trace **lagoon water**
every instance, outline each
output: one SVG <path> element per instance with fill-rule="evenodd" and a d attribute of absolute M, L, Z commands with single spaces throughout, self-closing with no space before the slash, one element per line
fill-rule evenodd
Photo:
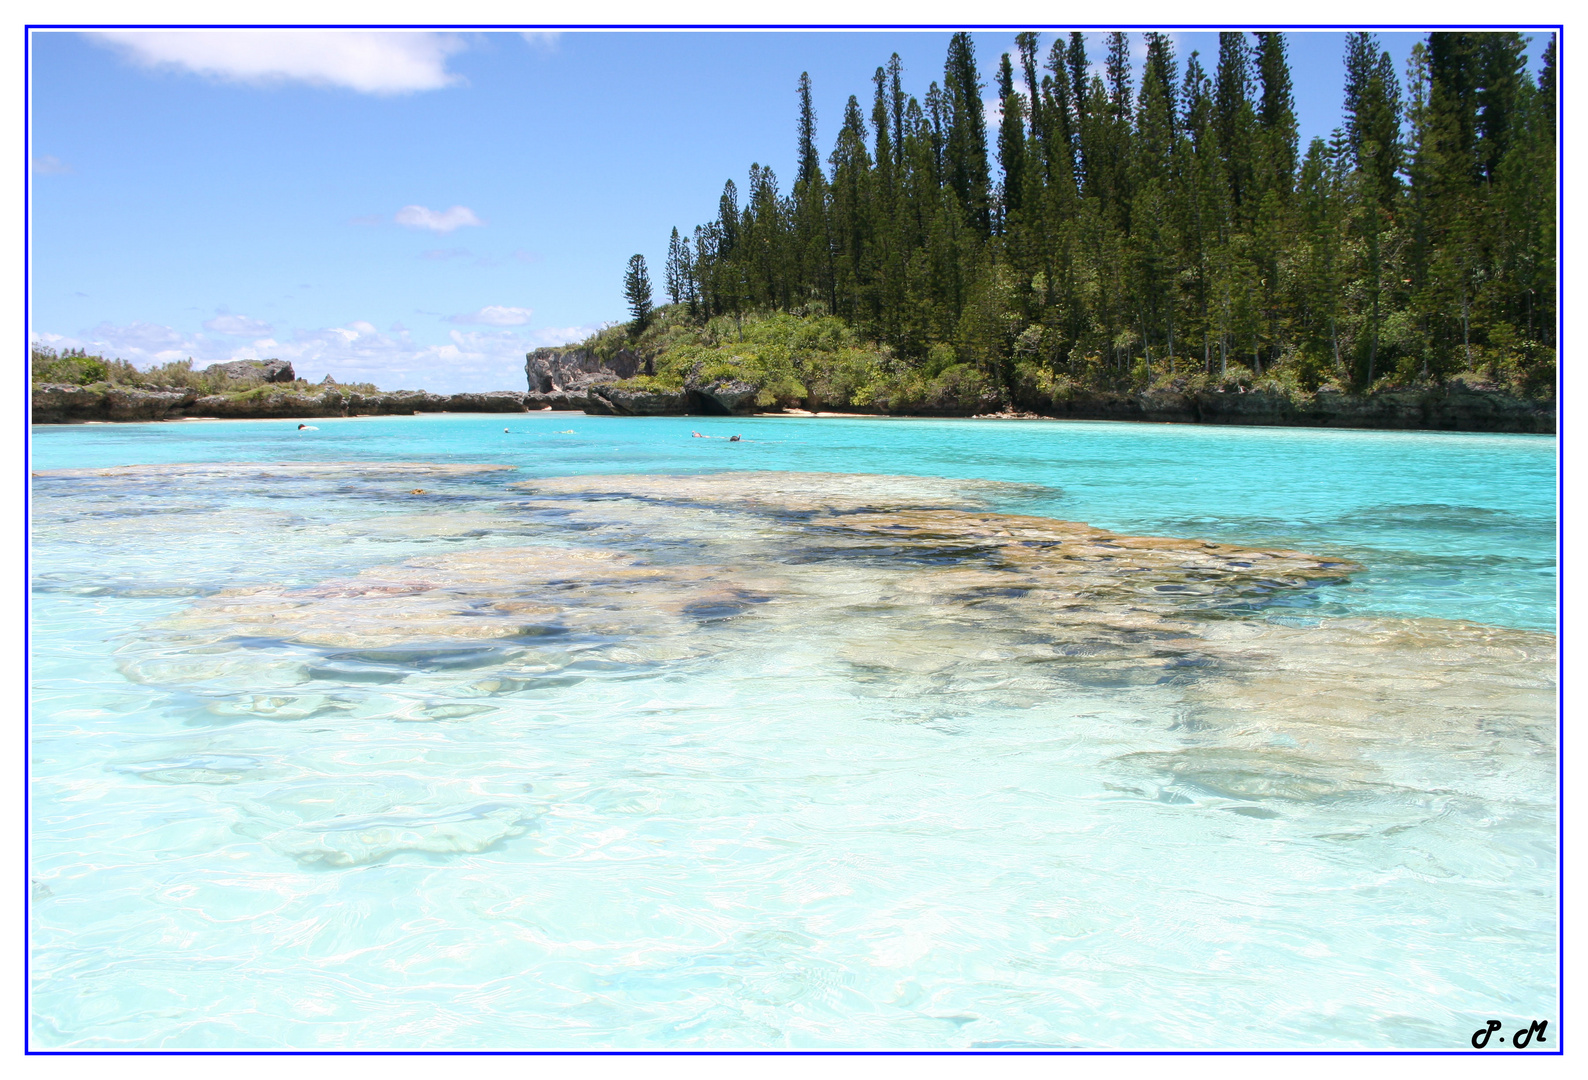
<path fill-rule="evenodd" d="M 1125 424 L 798 418 L 611 418 L 548 414 L 331 420 L 212 422 L 34 428 L 32 446 L 30 1034 L 34 1048 L 1461 1047 L 1484 1018 L 1556 1018 L 1555 439 L 1542 437 Z"/>

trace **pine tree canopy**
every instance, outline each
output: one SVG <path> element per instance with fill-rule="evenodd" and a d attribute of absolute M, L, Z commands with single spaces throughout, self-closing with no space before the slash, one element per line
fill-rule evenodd
<path fill-rule="evenodd" d="M 1139 80 L 1132 71 L 1130 35 L 1108 34 L 1101 72 L 1094 75 L 1081 32 L 1044 43 L 1037 32 L 1021 33 L 993 69 L 997 127 L 990 147 L 983 79 L 969 34 L 952 35 L 942 73 L 919 97 L 908 94 L 897 54 L 875 69 L 869 98 L 849 97 L 827 154 L 820 152 L 808 75 L 796 82 L 795 183 L 783 194 L 771 169 L 752 164 L 744 201 L 734 180 L 724 184 L 716 219 L 669 240 L 666 294 L 694 320 L 754 311 L 836 316 L 909 366 L 967 365 L 989 378 L 1126 387 L 1169 376 L 1268 377 L 1361 390 L 1383 380 L 1441 380 L 1463 372 L 1516 385 L 1553 386 L 1556 343 L 1556 43 L 1511 32 L 1434 32 L 1418 45 L 1403 73 L 1371 32 L 1347 34 L 1342 65 L 1341 127 L 1301 149 L 1285 34 L 1221 32 L 1217 58 L 1178 57 L 1168 34 L 1147 33 Z M 636 324 L 650 317 L 649 282 L 636 255 L 624 288 Z M 1542 47 L 1540 76 L 1531 77 L 1526 50 Z"/>

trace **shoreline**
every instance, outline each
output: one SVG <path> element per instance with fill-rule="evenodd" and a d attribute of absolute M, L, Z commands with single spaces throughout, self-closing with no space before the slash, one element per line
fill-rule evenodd
<path fill-rule="evenodd" d="M 958 416 L 816 411 L 793 409 L 725 415 L 681 413 L 634 416 L 569 409 L 532 409 L 518 415 L 527 416 L 586 417 L 596 419 L 683 419 L 714 422 L 759 419 L 853 419 L 883 421 L 1034 422 L 1061 424 L 1139 424 L 1161 426 L 1276 428 L 1305 430 L 1378 431 L 1441 434 L 1499 434 L 1556 438 L 1557 433 L 1552 425 L 1548 430 L 1521 430 L 1505 427 L 1464 427 L 1396 426 L 1302 423 L 1238 423 L 1214 421 L 1190 421 L 1143 417 L 1052 416 L 1037 414 L 985 414 Z M 30 420 L 29 429 L 140 424 L 300 422 L 306 420 L 327 423 L 449 415 L 466 416 L 504 416 L 499 412 L 449 412 L 369 413 L 344 416 L 178 416 L 155 419 L 106 420 L 102 419 Z"/>
<path fill-rule="evenodd" d="M 1375 394 L 1318 393 L 1303 401 L 1263 390 L 1240 394 L 1154 391 L 1136 394 L 1080 395 L 1068 400 L 990 410 L 979 408 L 896 411 L 790 407 L 762 410 L 742 405 L 738 408 L 622 408 L 619 397 L 595 399 L 591 392 L 551 394 L 503 390 L 440 395 L 417 390 L 362 394 L 330 389 L 318 394 L 290 392 L 239 399 L 204 398 L 163 390 L 39 383 L 31 388 L 30 426 L 230 420 L 324 421 L 421 414 L 643 416 L 708 419 L 771 417 L 852 419 L 939 419 L 1005 421 L 1078 421 L 1367 430 L 1412 430 L 1554 435 L 1559 429 L 1555 404 L 1530 400 L 1502 390 L 1456 384 L 1443 387 L 1381 391 Z"/>

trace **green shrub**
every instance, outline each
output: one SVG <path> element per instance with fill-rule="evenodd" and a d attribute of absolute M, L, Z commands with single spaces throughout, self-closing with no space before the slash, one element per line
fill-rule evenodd
<path fill-rule="evenodd" d="M 84 386 L 96 383 L 110 381 L 113 365 L 130 368 L 118 361 L 108 361 L 102 356 L 89 355 L 80 350 L 69 350 L 59 353 L 49 347 L 35 346 L 30 349 L 30 381 L 36 383 L 60 383 Z"/>

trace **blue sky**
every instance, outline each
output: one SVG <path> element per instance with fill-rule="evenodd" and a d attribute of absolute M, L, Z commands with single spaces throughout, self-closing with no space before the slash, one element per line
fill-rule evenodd
<path fill-rule="evenodd" d="M 948 33 L 877 31 L 813 33 L 326 33 L 305 37 L 274 32 L 100 36 L 38 31 L 30 36 L 31 112 L 30 332 L 34 340 L 121 356 L 141 366 L 191 356 L 200 364 L 242 356 L 292 359 L 300 376 L 444 391 L 520 387 L 526 349 L 573 340 L 623 315 L 623 265 L 636 250 L 647 256 L 658 291 L 668 235 L 712 218 L 724 179 L 743 185 L 751 161 L 772 166 L 786 187 L 794 172 L 794 87 L 800 71 L 811 72 L 824 154 L 851 92 L 869 107 L 871 73 L 897 50 L 911 94 L 940 78 Z M 1340 123 L 1343 34 L 1295 31 L 1289 39 L 1303 143 Z M 976 33 L 977 57 L 989 85 L 1014 31 Z M 1180 62 L 1196 48 L 1211 71 L 1217 54 L 1215 33 L 1176 34 Z M 1402 71 L 1415 34 L 1380 34 Z M 1092 35 L 1092 59 L 1102 57 L 1101 35 Z M 1528 52 L 1536 69 L 1542 38 Z"/>

